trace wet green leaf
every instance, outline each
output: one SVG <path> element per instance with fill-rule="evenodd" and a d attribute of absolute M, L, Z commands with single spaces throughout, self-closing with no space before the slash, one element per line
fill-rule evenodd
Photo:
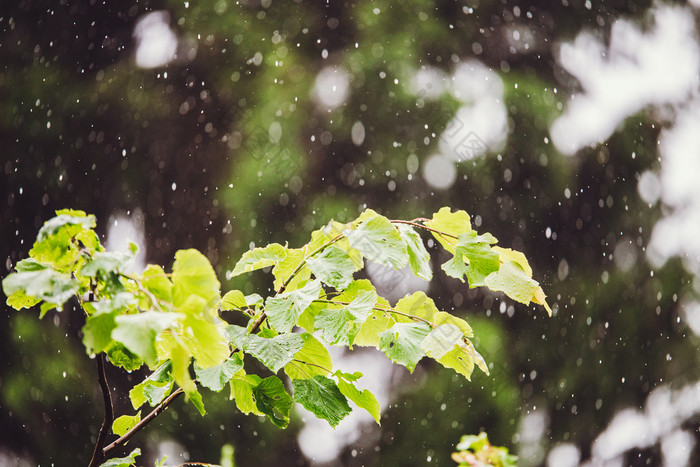
<path fill-rule="evenodd" d="M 418 322 L 416 323 L 399 323 L 395 324 L 389 329 L 380 334 L 380 350 L 384 352 L 392 361 L 407 367 L 412 372 L 418 362 L 425 354 L 421 347 L 421 344 L 430 331 L 430 327 L 427 323 Z"/>
<path fill-rule="evenodd" d="M 409 258 L 407 251 L 407 245 L 397 230 L 386 217 L 375 215 L 365 220 L 354 230 L 345 230 L 344 233 L 353 248 L 358 250 L 368 259 L 379 264 L 390 266 L 396 269 L 400 269 L 407 265 Z"/>
<path fill-rule="evenodd" d="M 261 248 L 255 248 L 246 252 L 237 263 L 233 270 L 226 272 L 227 280 L 244 273 L 253 271 L 275 265 L 286 257 L 287 253 L 287 249 L 283 246 L 277 243 L 273 243 Z"/>
<path fill-rule="evenodd" d="M 319 418 L 327 420 L 332 427 L 336 427 L 341 420 L 351 412 L 346 398 L 332 379 L 318 375 L 312 378 L 293 380 L 292 383 L 294 391 L 294 401 L 300 404 Z"/>

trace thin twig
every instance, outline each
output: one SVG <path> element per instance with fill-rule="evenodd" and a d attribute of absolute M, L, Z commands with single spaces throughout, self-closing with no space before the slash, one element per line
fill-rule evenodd
<path fill-rule="evenodd" d="M 434 232 L 442 236 L 449 237 L 455 239 L 459 239 L 459 237 L 427 226 L 413 221 L 395 220 L 391 220 L 391 223 L 398 224 L 405 224 L 420 228 Z"/>
<path fill-rule="evenodd" d="M 102 393 L 105 409 L 105 416 L 95 445 L 95 449 L 91 460 L 88 467 L 96 467 L 101 464 L 105 457 L 105 453 L 102 447 L 105 444 L 107 436 L 112 427 L 114 419 L 114 413 L 110 391 L 105 372 L 105 357 L 104 353 L 100 353 L 97 357 L 98 379 Z"/>
<path fill-rule="evenodd" d="M 177 397 L 184 393 L 183 388 L 179 388 L 164 400 L 151 412 L 121 437 L 101 450 L 104 457 L 106 457 L 112 451 L 120 447 L 127 442 L 137 433 L 142 429 L 156 417 L 162 413 Z"/>
<path fill-rule="evenodd" d="M 138 289 L 146 295 L 156 308 L 158 312 L 163 312 L 163 310 L 158 302 L 157 298 L 147 289 L 143 285 L 139 279 L 126 274 L 120 273 L 121 276 L 127 279 L 131 280 L 137 285 Z"/>
<path fill-rule="evenodd" d="M 293 279 L 301 270 L 304 266 L 306 264 L 307 260 L 342 238 L 344 234 L 338 234 L 338 235 L 317 248 L 307 255 L 306 254 L 298 266 L 297 266 L 283 283 L 277 293 L 278 294 L 282 293 Z"/>

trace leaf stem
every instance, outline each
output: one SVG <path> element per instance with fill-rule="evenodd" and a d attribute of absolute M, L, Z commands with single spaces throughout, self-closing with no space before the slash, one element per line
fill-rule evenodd
<path fill-rule="evenodd" d="M 314 366 L 331 374 L 334 373 L 330 370 L 320 365 L 313 363 L 297 359 L 293 359 L 293 362 L 297 362 L 306 365 L 310 366 Z M 305 371 L 301 368 L 300 369 L 301 371 Z"/>
<path fill-rule="evenodd" d="M 460 237 L 438 230 L 433 228 L 419 223 L 414 221 L 394 220 L 389 221 L 395 224 L 405 224 L 420 228 L 434 232 L 440 235 L 452 238 L 458 240 Z M 419 220 L 424 220 L 423 218 L 419 218 Z"/>
<path fill-rule="evenodd" d="M 282 293 L 297 274 L 299 273 L 306 263 L 307 259 L 313 256 L 339 240 L 343 237 L 342 233 L 320 246 L 304 257 L 297 267 L 293 271 L 283 283 L 280 288 L 277 292 L 277 294 Z"/>
<path fill-rule="evenodd" d="M 109 453 L 125 444 L 137 433 L 142 429 L 156 417 L 162 413 L 177 397 L 184 393 L 183 388 L 179 388 L 164 400 L 152 411 L 126 433 L 115 441 L 102 449 L 102 455 L 104 459 Z"/>
<path fill-rule="evenodd" d="M 96 467 L 101 464 L 106 455 L 103 449 L 108 434 L 111 429 L 114 418 L 114 412 L 111 395 L 105 372 L 105 355 L 101 352 L 97 357 L 97 361 L 98 379 L 102 393 L 105 409 L 105 414 L 103 422 L 99 432 L 92 458 L 88 467 Z"/>
<path fill-rule="evenodd" d="M 163 310 L 160 306 L 157 299 L 150 291 L 145 288 L 139 279 L 126 274 L 120 273 L 121 276 L 127 279 L 131 280 L 137 285 L 138 289 L 146 295 L 156 308 L 158 312 L 163 312 Z"/>

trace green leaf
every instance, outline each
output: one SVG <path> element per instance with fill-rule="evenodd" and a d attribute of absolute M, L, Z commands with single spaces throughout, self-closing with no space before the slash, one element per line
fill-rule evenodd
<path fill-rule="evenodd" d="M 115 318 L 116 326 L 112 331 L 111 335 L 112 339 L 123 344 L 128 349 L 143 360 L 150 366 L 154 365 L 157 359 L 155 344 L 155 339 L 158 334 L 163 331 L 174 326 L 182 315 L 175 313 L 166 313 L 151 311 L 128 315 L 120 315 Z"/>
<path fill-rule="evenodd" d="M 443 324 L 431 330 L 421 344 L 421 348 L 427 356 L 438 360 L 453 349 L 463 338 L 463 333 L 458 327 L 452 324 Z"/>
<path fill-rule="evenodd" d="M 197 377 L 197 381 L 203 386 L 215 392 L 220 392 L 228 381 L 239 371 L 243 368 L 243 361 L 240 355 L 235 354 L 219 365 L 209 368 L 203 369 L 196 365 L 194 367 L 195 373 Z"/>
<path fill-rule="evenodd" d="M 225 333 L 225 322 L 219 318 L 214 308 L 209 307 L 202 297 L 195 295 L 190 295 L 176 310 L 186 315 L 182 321 L 183 331 L 178 334 L 188 351 L 196 360 L 198 365 L 203 368 L 207 368 L 218 365 L 228 358 L 230 351 Z"/>
<path fill-rule="evenodd" d="M 116 326 L 115 318 L 118 312 L 98 312 L 87 317 L 86 322 L 82 329 L 83 335 L 82 340 L 88 355 L 100 353 L 109 346 L 112 341 L 111 333 Z"/>
<path fill-rule="evenodd" d="M 355 337 L 360 330 L 361 326 L 370 314 L 377 300 L 377 296 L 375 292 L 371 291 L 364 291 L 359 293 L 355 299 L 347 305 L 343 306 L 328 307 L 324 309 L 316 316 L 315 323 L 315 328 L 321 331 L 324 340 L 333 345 L 352 346 L 354 342 Z"/>
<path fill-rule="evenodd" d="M 445 312 L 439 312 L 435 314 L 433 321 L 435 325 L 451 324 L 459 328 L 465 337 L 473 337 L 473 332 L 471 327 L 466 321 L 462 319 Z"/>
<path fill-rule="evenodd" d="M 258 410 L 253 394 L 253 389 L 259 385 L 262 379 L 256 375 L 247 375 L 242 371 L 230 380 L 231 394 L 230 398 L 235 400 L 235 402 L 238 408 L 242 413 L 247 415 L 251 413 L 258 415 L 264 415 L 264 413 Z"/>
<path fill-rule="evenodd" d="M 311 253 L 342 234 L 344 230 L 348 228 L 348 225 L 331 220 L 327 225 L 320 229 L 312 232 L 311 236 L 311 240 L 308 244 L 304 246 L 307 254 Z M 356 270 L 362 268 L 364 264 L 361 252 L 351 247 L 347 239 L 343 237 L 332 243 L 335 247 L 339 248 L 347 253 L 353 262 Z"/>
<path fill-rule="evenodd" d="M 101 248 L 92 228 L 95 224 L 95 216 L 85 216 L 85 213 L 78 211 L 57 211 L 58 215 L 46 222 L 37 235 L 37 239 L 29 253 L 31 257 L 43 263 L 49 264 L 61 272 L 73 272 L 73 267 L 78 263 L 78 257 L 82 254 L 77 243 L 84 240 L 88 245 L 88 252 L 93 254 L 96 248 Z"/>
<path fill-rule="evenodd" d="M 156 298 L 168 303 L 172 302 L 172 294 L 173 284 L 168 278 L 164 270 L 159 265 L 148 265 L 144 271 L 141 278 L 142 285 L 156 297 Z"/>
<path fill-rule="evenodd" d="M 310 333 L 304 333 L 299 335 L 303 340 L 303 346 L 294 356 L 294 360 L 290 362 L 284 367 L 284 371 L 290 379 L 306 379 L 318 375 L 325 375 L 333 366 L 331 356 L 325 346 Z"/>
<path fill-rule="evenodd" d="M 409 266 L 416 276 L 428 281 L 432 280 L 432 270 L 430 266 L 430 256 L 420 236 L 411 226 L 404 224 L 397 224 L 398 230 L 407 247 L 407 251 L 409 259 Z"/>
<path fill-rule="evenodd" d="M 222 299 L 221 308 L 223 310 L 243 309 L 248 307 L 245 297 L 241 291 L 237 290 L 233 290 L 226 293 Z"/>
<path fill-rule="evenodd" d="M 356 375 L 344 373 L 338 371 L 334 374 L 338 377 L 338 387 L 341 393 L 353 402 L 360 408 L 365 410 L 373 417 L 377 424 L 380 424 L 381 408 L 375 396 L 367 388 L 361 391 L 352 383 L 357 379 Z"/>
<path fill-rule="evenodd" d="M 489 246 L 497 240 L 489 234 L 479 235 L 474 231 L 470 232 L 460 235 L 459 240 L 454 252 L 454 257 L 442 265 L 442 268 L 449 276 L 457 278 L 464 282 L 463 276 L 466 275 L 469 283 L 470 288 L 485 285 L 484 279 L 490 274 L 498 270 L 500 265 L 499 255 Z"/>
<path fill-rule="evenodd" d="M 201 395 L 194 385 L 194 389 L 189 391 L 185 389 L 185 394 L 187 398 L 198 411 L 201 416 L 205 416 L 206 412 Z"/>
<path fill-rule="evenodd" d="M 137 456 L 141 455 L 141 451 L 139 448 L 135 448 L 128 456 L 120 458 L 115 458 L 108 460 L 100 465 L 99 467 L 129 467 L 134 465 L 136 461 Z"/>
<path fill-rule="evenodd" d="M 455 245 L 459 236 L 470 231 L 471 231 L 470 217 L 465 211 L 459 210 L 453 213 L 449 207 L 444 207 L 435 213 L 430 221 L 426 222 L 426 226 L 449 235 L 443 235 L 437 232 L 431 231 L 432 234 L 441 245 L 449 252 L 454 254 L 455 250 Z"/>
<path fill-rule="evenodd" d="M 57 233 L 60 230 L 66 226 L 79 226 L 82 230 L 93 229 L 96 225 L 96 221 L 95 216 L 91 215 L 88 216 L 84 211 L 74 210 L 62 210 L 56 212 L 57 216 L 45 222 L 39 231 L 37 237 L 37 241 L 42 241 Z"/>
<path fill-rule="evenodd" d="M 8 296 L 6 304 L 16 310 L 20 310 L 24 308 L 30 308 L 42 301 L 40 298 L 27 296 L 25 290 L 21 289 Z"/>
<path fill-rule="evenodd" d="M 468 351 L 463 347 L 458 345 L 437 360 L 441 364 L 445 367 L 455 370 L 457 373 L 462 374 L 469 381 L 474 368 L 474 360 Z"/>
<path fill-rule="evenodd" d="M 252 355 L 263 363 L 268 368 L 275 373 L 291 361 L 296 353 L 304 347 L 304 340 L 299 334 L 284 334 L 269 338 L 264 338 L 254 334 L 250 334 L 246 339 L 243 346 L 243 350 Z"/>
<path fill-rule="evenodd" d="M 376 263 L 393 267 L 396 269 L 402 269 L 408 262 L 409 258 L 406 244 L 397 230 L 386 217 L 376 215 L 364 221 L 355 230 L 345 230 L 344 233 L 348 239 L 352 247 L 358 250 L 368 259 Z"/>
<path fill-rule="evenodd" d="M 143 364 L 143 360 L 131 352 L 121 343 L 112 341 L 105 350 L 105 351 L 111 364 L 117 367 L 123 368 L 125 370 L 130 372 L 139 369 Z"/>
<path fill-rule="evenodd" d="M 277 263 L 272 270 L 273 275 L 275 278 L 273 285 L 276 290 L 280 290 L 285 282 L 289 281 L 284 289 L 288 291 L 296 290 L 310 279 L 311 271 L 304 264 L 306 258 L 306 254 L 311 252 L 305 247 L 294 249 L 287 249 L 287 253 L 286 257 Z M 293 279 L 289 280 L 292 274 L 299 268 Z"/>
<path fill-rule="evenodd" d="M 354 262 L 346 252 L 335 246 L 329 246 L 321 252 L 307 259 L 307 265 L 316 278 L 340 291 L 344 289 L 353 281 L 353 274 L 356 269 Z"/>
<path fill-rule="evenodd" d="M 271 422 L 280 428 L 286 428 L 289 423 L 289 415 L 292 405 L 292 399 L 286 391 L 281 380 L 274 375 L 264 379 L 256 386 L 252 388 L 253 396 L 255 399 L 257 409 L 268 417 Z"/>
<path fill-rule="evenodd" d="M 315 325 L 315 321 L 316 317 L 321 311 L 327 307 L 327 304 L 320 302 L 315 301 L 308 307 L 302 313 L 297 321 L 297 325 L 303 328 L 307 331 L 312 333 L 316 331 Z M 321 300 L 325 299 L 325 295 L 322 289 L 319 298 Z"/>
<path fill-rule="evenodd" d="M 60 305 L 64 303 L 79 291 L 79 283 L 68 274 L 60 273 L 52 269 L 39 269 L 30 271 L 16 272 L 9 275 L 2 281 L 3 290 L 8 299 L 8 304 L 14 303 L 19 304 L 29 303 L 29 297 L 42 300 L 53 304 Z"/>
<path fill-rule="evenodd" d="M 281 333 L 286 333 L 290 332 L 304 310 L 310 306 L 313 300 L 317 299 L 321 290 L 320 282 L 316 280 L 308 283 L 301 289 L 283 293 L 276 296 L 268 298 L 265 303 L 265 310 L 268 317 L 268 320 L 274 329 Z"/>
<path fill-rule="evenodd" d="M 346 398 L 332 379 L 318 375 L 309 379 L 301 379 L 292 381 L 294 392 L 294 401 L 299 403 L 305 408 L 316 415 L 319 418 L 327 420 L 332 427 L 336 427 L 341 420 L 351 412 Z"/>
<path fill-rule="evenodd" d="M 393 362 L 406 366 L 412 372 L 418 362 L 424 355 L 421 344 L 430 331 L 430 326 L 422 322 L 414 323 L 399 323 L 395 324 L 388 330 L 380 334 L 380 350 L 384 352 Z"/>
<path fill-rule="evenodd" d="M 399 300 L 394 308 L 398 311 L 414 317 L 422 318 L 427 321 L 433 321 L 434 317 L 438 310 L 432 299 L 428 297 L 423 291 L 418 291 L 410 295 Z M 414 321 L 409 318 L 399 315 L 394 315 L 394 319 L 398 322 L 409 322 Z"/>
<path fill-rule="evenodd" d="M 498 271 L 486 277 L 485 284 L 488 288 L 494 291 L 503 291 L 508 297 L 521 303 L 528 304 L 533 300 L 539 286 L 538 282 L 530 278 L 520 264 L 512 261 L 507 261 L 501 265 Z"/>
<path fill-rule="evenodd" d="M 99 273 L 103 276 L 107 274 L 125 269 L 128 263 L 133 257 L 133 255 L 120 252 L 98 252 L 81 267 L 79 274 L 85 277 L 97 277 Z"/>
<path fill-rule="evenodd" d="M 261 248 L 255 248 L 244 253 L 233 269 L 226 273 L 226 278 L 230 279 L 244 273 L 275 265 L 286 257 L 287 253 L 285 247 L 277 243 L 273 243 Z"/>
<path fill-rule="evenodd" d="M 112 424 L 112 430 L 114 434 L 118 436 L 122 436 L 134 427 L 137 423 L 141 421 L 141 412 L 139 411 L 136 415 L 132 416 L 127 415 L 123 415 L 114 420 Z"/>
<path fill-rule="evenodd" d="M 208 259 L 201 253 L 193 248 L 187 250 L 180 250 L 176 252 L 173 267 L 172 280 L 173 286 L 173 302 L 176 306 L 185 302 L 190 296 L 195 295 L 203 298 L 208 305 L 216 305 L 220 299 L 220 284 L 212 267 Z"/>
<path fill-rule="evenodd" d="M 170 361 L 166 361 L 155 370 L 150 376 L 140 383 L 134 386 L 129 392 L 129 397 L 134 409 L 140 408 L 145 402 L 149 402 L 150 406 L 154 407 L 162 401 L 170 392 L 172 388 L 173 378 L 171 373 L 172 365 Z"/>
<path fill-rule="evenodd" d="M 509 248 L 504 248 L 496 246 L 493 246 L 492 249 L 499 254 L 499 259 L 501 263 L 505 263 L 509 261 L 512 261 L 519 264 L 523 269 L 528 277 L 532 277 L 533 272 L 529 263 L 527 259 L 523 253 Z"/>

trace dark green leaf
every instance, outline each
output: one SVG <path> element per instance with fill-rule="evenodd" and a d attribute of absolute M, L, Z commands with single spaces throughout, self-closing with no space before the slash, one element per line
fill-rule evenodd
<path fill-rule="evenodd" d="M 131 352 L 121 343 L 112 341 L 105 351 L 111 364 L 130 372 L 138 369 L 144 364 L 143 360 Z"/>
<path fill-rule="evenodd" d="M 292 383 L 294 391 L 294 400 L 313 413 L 319 418 L 327 420 L 332 427 L 336 427 L 341 420 L 351 412 L 346 398 L 341 392 L 335 382 L 331 379 L 323 376 L 318 375 L 309 379 L 293 380 Z"/>
<path fill-rule="evenodd" d="M 289 422 L 289 415 L 292 405 L 292 399 L 286 391 L 281 380 L 274 375 L 264 379 L 256 386 L 252 388 L 253 396 L 255 399 L 257 409 L 266 415 L 271 422 L 280 428 L 286 428 Z"/>

